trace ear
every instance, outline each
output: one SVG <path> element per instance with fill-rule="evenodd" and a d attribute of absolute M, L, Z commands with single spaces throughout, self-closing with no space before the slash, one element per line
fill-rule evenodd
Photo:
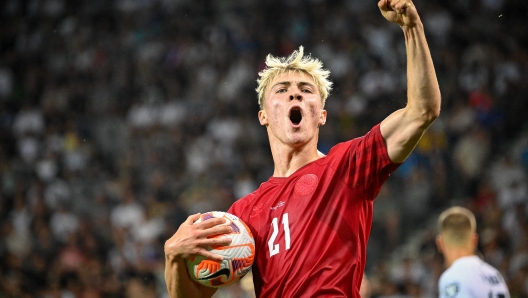
<path fill-rule="evenodd" d="M 327 111 L 325 110 L 321 110 L 320 115 L 319 122 L 319 126 L 321 126 L 325 124 L 326 123 L 327 115 Z"/>
<path fill-rule="evenodd" d="M 477 233 L 473 233 L 471 239 L 471 244 L 473 249 L 476 250 L 478 246 L 478 235 Z"/>
<path fill-rule="evenodd" d="M 266 126 L 270 123 L 268 123 L 267 115 L 265 110 L 259 110 L 258 115 L 259 121 L 261 125 Z"/>
<path fill-rule="evenodd" d="M 443 254 L 444 249 L 445 245 L 444 244 L 443 237 L 441 235 L 437 235 L 436 239 L 436 243 L 438 251 Z"/>

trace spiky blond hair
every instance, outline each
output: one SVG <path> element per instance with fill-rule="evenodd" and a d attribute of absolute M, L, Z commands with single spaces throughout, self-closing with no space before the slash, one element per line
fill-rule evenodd
<path fill-rule="evenodd" d="M 258 102 L 261 110 L 264 106 L 264 95 L 270 83 L 278 76 L 286 72 L 301 72 L 311 76 L 320 92 L 323 107 L 332 88 L 333 83 L 328 79 L 330 72 L 329 70 L 323 69 L 323 63 L 318 59 L 310 56 L 312 55 L 304 56 L 304 49 L 301 45 L 298 50 L 294 51 L 289 57 L 275 57 L 270 54 L 266 57 L 266 68 L 259 73 L 259 79 L 257 79 L 258 86 L 256 89 L 258 96 Z"/>

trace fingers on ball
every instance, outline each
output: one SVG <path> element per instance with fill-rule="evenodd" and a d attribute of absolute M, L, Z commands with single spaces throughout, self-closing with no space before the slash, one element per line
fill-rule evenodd
<path fill-rule="evenodd" d="M 215 226 L 215 227 L 202 230 L 199 230 L 193 235 L 197 237 L 195 238 L 206 238 L 215 236 L 220 235 L 231 234 L 229 233 L 233 232 L 232 228 L 228 226 Z"/>
<path fill-rule="evenodd" d="M 221 245 L 227 245 L 231 244 L 232 240 L 231 238 L 227 237 L 223 237 L 219 238 L 212 238 L 202 239 L 196 242 L 197 247 L 204 248 Z"/>
<path fill-rule="evenodd" d="M 211 228 L 211 235 L 217 235 L 228 234 L 234 231 L 233 230 L 231 227 L 227 226 L 216 226 L 218 227 Z"/>
<path fill-rule="evenodd" d="M 209 259 L 218 260 L 223 260 L 223 257 L 219 255 L 214 254 L 205 249 L 198 247 L 196 247 L 196 248 L 192 250 L 192 255 L 197 255 L 202 256 Z"/>
<path fill-rule="evenodd" d="M 214 260 L 221 261 L 223 260 L 223 256 L 216 254 L 212 253 L 209 251 L 205 249 L 201 249 L 195 254 L 200 255 L 206 258 Z"/>
<path fill-rule="evenodd" d="M 199 219 L 200 215 L 200 213 L 196 213 L 196 214 L 191 215 L 187 217 L 186 223 L 191 224 L 195 223 L 193 222 Z"/>
<path fill-rule="evenodd" d="M 196 223 L 194 224 L 198 227 L 203 228 L 208 228 L 212 227 L 216 225 L 219 225 L 223 223 L 219 218 L 214 218 L 210 219 Z"/>
<path fill-rule="evenodd" d="M 207 258 L 218 261 L 223 261 L 224 257 L 223 259 L 223 256 L 209 253 L 207 257 L 206 255 Z"/>

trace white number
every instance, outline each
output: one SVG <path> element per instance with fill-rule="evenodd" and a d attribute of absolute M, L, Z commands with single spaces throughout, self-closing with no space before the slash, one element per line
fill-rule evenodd
<path fill-rule="evenodd" d="M 272 223 L 273 228 L 273 232 L 270 239 L 269 238 L 268 244 L 270 252 L 270 257 L 278 253 L 279 251 L 279 244 L 274 244 L 274 242 L 276 238 L 278 233 L 278 229 L 277 218 L 273 218 Z"/>
<path fill-rule="evenodd" d="M 278 219 L 274 217 L 271 224 L 273 228 L 273 230 L 272 234 L 268 242 L 268 246 L 270 251 L 270 257 L 279 253 L 280 251 L 279 244 L 274 244 L 278 234 Z M 282 223 L 285 235 L 285 249 L 288 250 L 290 249 L 290 231 L 289 224 L 288 213 L 284 213 L 282 217 Z"/>
<path fill-rule="evenodd" d="M 283 216 L 282 222 L 285 233 L 285 240 L 286 248 L 284 249 L 289 250 L 290 248 L 290 232 L 288 215 L 286 212 Z"/>

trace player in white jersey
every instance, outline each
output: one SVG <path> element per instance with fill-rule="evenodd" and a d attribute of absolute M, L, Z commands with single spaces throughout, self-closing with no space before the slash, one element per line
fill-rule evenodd
<path fill-rule="evenodd" d="M 478 242 L 478 236 L 476 232 L 476 222 L 475 217 L 471 211 L 462 207 L 452 207 L 443 212 L 440 216 L 438 221 L 439 233 L 436 240 L 437 246 L 440 252 L 444 255 L 445 263 L 447 269 L 441 276 L 438 284 L 439 288 L 439 298 L 510 298 L 510 296 L 507 285 L 499 271 L 479 258 L 475 253 Z"/>

